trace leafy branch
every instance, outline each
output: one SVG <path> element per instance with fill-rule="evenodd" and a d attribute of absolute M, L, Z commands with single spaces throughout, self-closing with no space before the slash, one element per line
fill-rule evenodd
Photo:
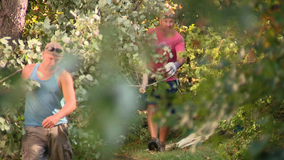
<path fill-rule="evenodd" d="M 23 69 L 19 70 L 6 77 L 1 80 L 0 79 L 0 84 L 4 82 L 11 77 L 22 71 L 22 70 Z"/>
<path fill-rule="evenodd" d="M 144 1 L 142 0 L 137 0 L 137 1 L 133 9 L 133 11 L 136 11 L 137 10 L 139 5 Z"/>

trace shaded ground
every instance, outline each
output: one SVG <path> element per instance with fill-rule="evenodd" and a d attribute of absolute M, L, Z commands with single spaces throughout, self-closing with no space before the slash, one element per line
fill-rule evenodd
<path fill-rule="evenodd" d="M 129 158 L 131 157 L 120 156 L 117 156 L 113 157 L 113 160 L 136 160 L 138 159 Z"/>

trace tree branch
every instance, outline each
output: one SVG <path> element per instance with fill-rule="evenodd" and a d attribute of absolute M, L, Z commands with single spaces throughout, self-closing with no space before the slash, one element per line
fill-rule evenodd
<path fill-rule="evenodd" d="M 15 130 L 15 129 L 12 122 L 9 117 L 7 113 L 4 111 L 5 114 L 7 119 L 11 126 L 12 126 L 13 130 Z"/>
<path fill-rule="evenodd" d="M 143 0 L 137 0 L 137 1 L 134 8 L 133 7 L 133 11 L 136 11 L 137 10 L 139 5 L 141 4 Z"/>
<path fill-rule="evenodd" d="M 18 73 L 22 71 L 22 70 L 23 69 L 19 70 L 10 75 L 6 77 L 1 80 L 0 79 L 0 84 L 4 82 L 11 77 Z"/>
<path fill-rule="evenodd" d="M 222 40 L 219 45 L 217 52 L 218 53 L 220 49 L 222 44 L 225 39 L 222 39 Z"/>

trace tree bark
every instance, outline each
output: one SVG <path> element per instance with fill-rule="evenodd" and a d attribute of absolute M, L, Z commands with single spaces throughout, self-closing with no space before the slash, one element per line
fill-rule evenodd
<path fill-rule="evenodd" d="M 0 12 L 0 38 L 7 37 L 11 37 L 11 40 L 15 40 L 21 38 L 22 33 L 25 23 L 26 12 L 28 7 L 28 0 L 0 0 L 1 5 Z"/>

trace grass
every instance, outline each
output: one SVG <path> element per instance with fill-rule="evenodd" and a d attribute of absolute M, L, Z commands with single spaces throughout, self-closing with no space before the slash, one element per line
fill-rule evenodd
<path fill-rule="evenodd" d="M 160 152 L 154 152 L 147 150 L 147 142 L 145 143 L 146 142 L 140 143 L 138 140 L 138 142 L 126 144 L 121 148 L 119 152 L 116 153 L 117 157 L 117 158 L 114 159 L 143 160 L 190 160 L 208 160 L 206 159 L 215 160 L 222 160 L 223 158 L 219 156 L 219 154 L 215 151 L 213 146 L 209 143 L 205 143 L 201 144 L 197 147 L 196 148 L 195 152 L 192 151 L 192 148 L 188 147 L 189 148 L 170 150 L 172 151 Z"/>
<path fill-rule="evenodd" d="M 130 132 L 128 136 L 128 140 L 126 144 L 123 144 L 120 148 L 115 154 L 114 160 L 208 160 L 206 159 L 214 160 L 220 160 L 224 159 L 218 154 L 212 144 L 209 140 L 204 143 L 199 144 L 197 148 L 196 146 L 195 152 L 193 152 L 193 146 L 182 149 L 180 148 L 164 152 L 155 152 L 149 151 L 147 147 L 148 143 L 148 139 L 150 136 L 149 130 L 147 125 L 142 127 L 141 126 L 142 120 L 144 123 L 143 118 L 145 119 L 145 115 L 139 115 L 137 119 L 139 123 L 133 127 L 132 131 L 134 130 L 135 132 Z M 183 138 L 185 139 L 182 128 L 177 130 L 170 130 L 166 144 L 170 144 L 174 142 L 177 142 Z"/>

